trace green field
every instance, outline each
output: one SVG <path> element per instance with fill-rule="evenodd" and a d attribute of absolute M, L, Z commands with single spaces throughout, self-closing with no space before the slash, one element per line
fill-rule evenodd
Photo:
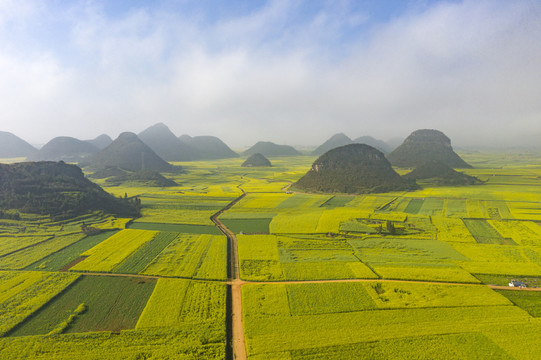
<path fill-rule="evenodd" d="M 58 222 L 42 215 L 21 214 L 21 220 L 0 219 L 0 359 L 231 359 L 232 285 L 240 286 L 244 338 L 248 359 L 346 359 L 351 358 L 414 359 L 537 359 L 541 349 L 541 293 L 530 287 L 541 287 L 541 170 L 537 157 L 524 154 L 511 155 L 472 153 L 465 159 L 476 167 L 464 171 L 487 182 L 480 186 L 430 186 L 411 192 L 360 195 L 287 193 L 287 186 L 301 177 L 316 159 L 308 156 L 272 158 L 272 169 L 240 168 L 243 158 L 179 163 L 187 172 L 167 175 L 180 185 L 169 188 L 150 188 L 127 183 L 114 186 L 100 181 L 104 188 L 117 196 L 140 196 L 143 206 L 142 218 L 123 219 L 97 212 Z M 240 279 L 228 283 L 229 247 L 233 242 L 221 233 L 209 218 L 239 199 L 217 217 L 236 237 Z M 486 285 L 507 286 L 512 279 L 524 282 L 531 288 L 495 290 Z M 82 233 L 85 225 L 96 229 L 94 235 Z"/>

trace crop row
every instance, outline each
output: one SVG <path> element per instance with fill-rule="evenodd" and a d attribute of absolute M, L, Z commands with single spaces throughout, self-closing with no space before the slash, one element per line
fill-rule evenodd
<path fill-rule="evenodd" d="M 104 272 L 111 272 L 119 264 L 139 248 L 154 238 L 159 233 L 151 231 L 129 229 L 125 229 L 115 234 L 99 244 L 83 253 L 82 256 L 88 256 L 84 260 L 74 266 L 72 270 Z"/>

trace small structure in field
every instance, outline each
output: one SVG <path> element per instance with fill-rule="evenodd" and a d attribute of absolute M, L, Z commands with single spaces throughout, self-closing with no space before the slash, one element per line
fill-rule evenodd
<path fill-rule="evenodd" d="M 512 280 L 509 282 L 509 286 L 512 287 L 526 288 L 528 286 L 523 282 L 521 282 L 516 280 Z"/>

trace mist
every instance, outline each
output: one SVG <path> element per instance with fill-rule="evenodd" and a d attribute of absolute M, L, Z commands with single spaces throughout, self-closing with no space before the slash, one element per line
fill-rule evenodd
<path fill-rule="evenodd" d="M 177 135 L 215 135 L 234 147 L 248 146 L 260 140 L 299 146 L 318 145 L 335 133 L 342 132 L 352 138 L 368 135 L 384 140 L 406 136 L 417 128 L 441 129 L 458 147 L 505 147 L 538 145 L 541 131 L 541 3 L 533 0 L 411 1 L 396 7 L 389 1 L 377 8 L 367 2 L 286 1 L 232 2 L 229 9 L 215 9 L 209 2 L 185 3 L 136 1 L 112 5 L 99 1 L 56 2 L 52 1 L 5 1 L 0 2 L 0 130 L 11 132 L 34 144 L 42 144 L 59 135 L 90 139 L 104 133 L 114 138 L 123 131 L 139 132 L 156 123 L 163 122 Z"/>

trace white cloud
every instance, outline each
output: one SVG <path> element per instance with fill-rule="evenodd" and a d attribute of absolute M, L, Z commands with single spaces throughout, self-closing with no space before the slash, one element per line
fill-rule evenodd
<path fill-rule="evenodd" d="M 112 17 L 94 3 L 81 3 L 60 13 L 57 28 L 69 31 L 63 38 L 68 42 L 48 48 L 42 44 L 27 51 L 20 50 L 33 44 L 28 38 L 17 48 L 2 36 L 0 59 L 0 96 L 10 101 L 0 104 L 0 127 L 34 141 L 46 141 L 59 134 L 88 138 L 106 132 L 115 137 L 121 131 L 139 131 L 162 120 L 177 133 L 218 135 L 233 145 L 249 145 L 260 139 L 293 144 L 317 144 L 336 132 L 346 132 L 349 136 L 371 135 L 382 138 L 407 135 L 417 128 L 437 128 L 447 133 L 455 143 L 472 143 L 480 139 L 487 143 L 525 134 L 541 133 L 541 84 L 540 5 L 529 1 L 484 1 L 437 4 L 421 12 L 412 11 L 385 23 L 371 26 L 366 14 L 351 12 L 346 1 L 339 6 L 326 5 L 306 17 L 297 1 L 274 1 L 250 14 L 209 23 L 197 16 L 148 8 L 134 9 L 120 17 Z M 6 24 L 3 6 L 8 3 L 0 1 L 0 24 Z M 28 23 L 33 13 L 21 11 Z M 360 32 L 358 26 L 367 28 L 369 32 Z M 33 54 L 26 58 L 20 54 Z"/>

